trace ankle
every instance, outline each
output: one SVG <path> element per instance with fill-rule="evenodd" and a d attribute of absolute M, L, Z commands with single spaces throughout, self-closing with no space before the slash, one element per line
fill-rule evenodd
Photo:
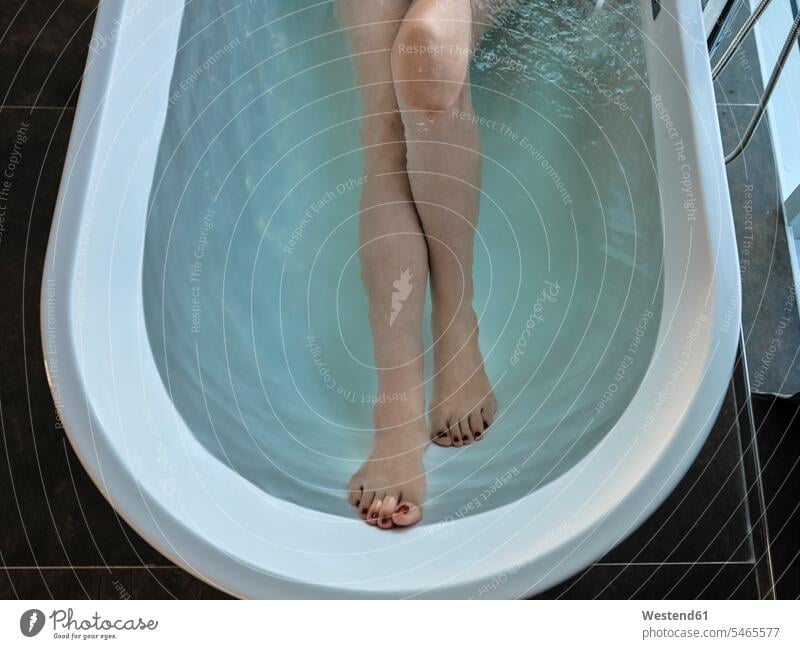
<path fill-rule="evenodd" d="M 374 425 L 373 450 L 373 457 L 392 457 L 414 452 L 422 453 L 427 445 L 430 438 L 423 412 L 400 412 L 401 408 L 384 405 L 376 405 L 373 413 Z"/>

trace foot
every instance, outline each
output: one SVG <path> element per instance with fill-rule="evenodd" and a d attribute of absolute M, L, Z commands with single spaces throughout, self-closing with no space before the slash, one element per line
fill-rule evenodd
<path fill-rule="evenodd" d="M 385 529 L 411 526 L 421 520 L 426 483 L 422 459 L 429 438 L 429 434 L 422 416 L 409 413 L 397 420 L 398 408 L 396 403 L 388 407 L 379 405 L 376 409 L 374 446 L 370 456 L 352 478 L 348 488 L 350 504 L 357 508 L 360 517 L 370 525 Z"/>
<path fill-rule="evenodd" d="M 482 440 L 495 415 L 496 409 L 496 400 L 484 368 L 483 359 L 478 343 L 478 332 L 477 319 L 470 308 L 465 315 L 441 321 L 433 314 L 435 371 L 434 388 L 430 411 L 430 418 L 433 441 L 439 445 L 460 447 Z"/>

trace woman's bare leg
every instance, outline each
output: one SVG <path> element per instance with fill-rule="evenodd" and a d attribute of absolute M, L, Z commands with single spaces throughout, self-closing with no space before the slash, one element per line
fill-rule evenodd
<path fill-rule="evenodd" d="M 472 266 L 474 234 L 478 216 L 481 157 L 478 129 L 472 118 L 473 111 L 469 83 L 469 66 L 474 47 L 491 17 L 480 3 L 467 0 L 415 0 L 406 17 L 393 48 L 392 64 L 396 91 L 402 113 L 407 143 L 407 166 L 412 192 L 428 244 L 433 308 L 432 319 L 435 365 L 434 393 L 430 413 L 434 441 L 441 445 L 459 447 L 482 438 L 496 411 L 496 400 L 483 366 L 483 358 L 478 345 L 478 323 L 472 304 L 473 296 Z"/>
<path fill-rule="evenodd" d="M 362 193 L 360 223 L 360 255 L 363 279 L 369 303 L 369 319 L 373 337 L 378 383 L 378 403 L 374 410 L 374 441 L 372 454 L 353 477 L 348 488 L 350 502 L 368 523 L 383 528 L 411 525 L 419 521 L 426 487 L 422 456 L 430 438 L 425 419 L 423 364 L 422 322 L 428 271 L 428 252 L 408 180 L 404 132 L 391 77 L 391 48 L 411 0 L 338 0 L 337 11 L 341 25 L 346 28 L 363 102 L 362 144 L 367 180 Z"/>

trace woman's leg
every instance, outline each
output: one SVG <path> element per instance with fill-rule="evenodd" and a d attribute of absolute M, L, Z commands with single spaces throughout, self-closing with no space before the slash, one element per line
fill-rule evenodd
<path fill-rule="evenodd" d="M 369 303 L 369 319 L 373 337 L 378 383 L 378 402 L 374 410 L 374 445 L 370 457 L 353 477 L 349 486 L 349 500 L 367 522 L 382 528 L 412 525 L 420 519 L 425 486 L 422 456 L 430 438 L 425 419 L 423 364 L 422 322 L 428 271 L 428 252 L 408 181 L 404 135 L 391 75 L 391 47 L 411 0 L 339 0 L 337 11 L 342 26 L 346 28 L 363 102 L 362 144 L 367 180 L 362 193 L 360 223 L 360 255 L 363 279 Z"/>
<path fill-rule="evenodd" d="M 403 117 L 407 144 L 407 166 L 412 192 L 428 244 L 433 308 L 432 319 L 435 365 L 434 393 L 430 414 L 434 441 L 441 445 L 458 447 L 481 439 L 495 414 L 496 400 L 483 366 L 483 360 L 478 344 L 478 324 L 472 305 L 473 293 L 472 270 L 474 234 L 478 216 L 481 157 L 478 129 L 472 118 L 472 106 L 469 82 L 469 66 L 474 47 L 493 16 L 478 3 L 467 0 L 415 0 L 406 17 L 393 48 L 392 63 L 395 87 Z"/>

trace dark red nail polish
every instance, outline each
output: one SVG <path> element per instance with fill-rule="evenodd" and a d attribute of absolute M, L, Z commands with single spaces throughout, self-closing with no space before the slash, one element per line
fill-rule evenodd
<path fill-rule="evenodd" d="M 398 513 L 403 514 L 407 514 L 410 510 L 410 509 L 407 505 L 403 505 L 398 508 Z"/>

